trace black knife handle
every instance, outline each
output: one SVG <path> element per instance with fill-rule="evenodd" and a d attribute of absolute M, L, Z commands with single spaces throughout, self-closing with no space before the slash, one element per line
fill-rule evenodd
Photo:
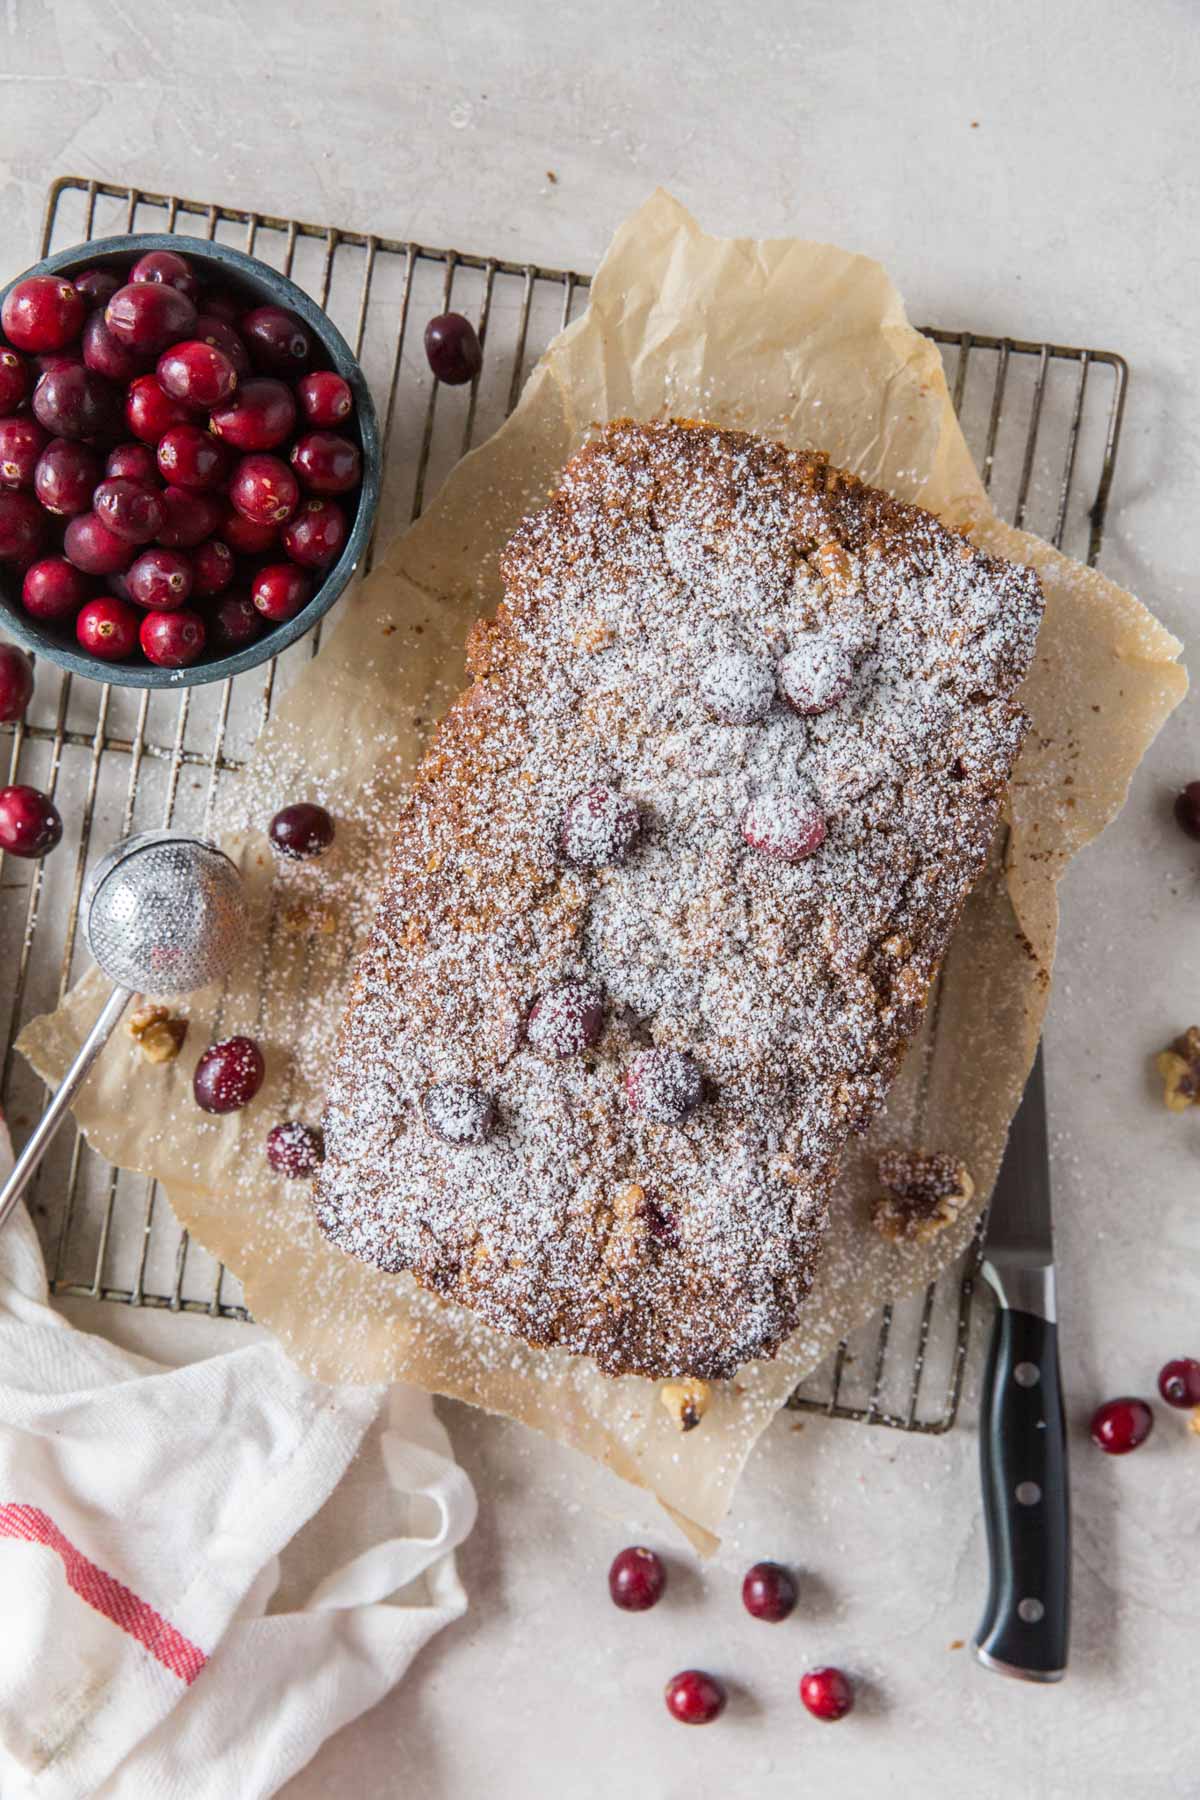
<path fill-rule="evenodd" d="M 980 1432 L 983 1500 L 990 1564 L 990 1593 L 975 1641 L 976 1654 L 987 1666 L 1016 1677 L 1045 1682 L 1060 1680 L 1067 1664 L 1070 1593 L 1070 1526 L 1066 1441 L 1055 1323 L 1031 1313 L 1000 1305 L 997 1312 L 985 1378 Z"/>

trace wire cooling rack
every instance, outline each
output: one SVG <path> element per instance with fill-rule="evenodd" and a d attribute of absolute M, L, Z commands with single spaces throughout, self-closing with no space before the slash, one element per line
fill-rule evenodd
<path fill-rule="evenodd" d="M 380 405 L 386 462 L 380 518 L 391 533 L 415 516 L 460 455 L 495 429 L 516 403 L 526 373 L 547 342 L 586 305 L 586 276 L 68 176 L 48 191 L 40 253 L 119 232 L 176 230 L 238 245 L 288 274 L 320 301 L 352 344 Z M 0 1103 L 20 1141 L 46 1103 L 44 1089 L 13 1050 L 25 1020 L 56 1005 L 86 963 L 76 930 L 79 896 L 89 864 L 128 831 L 166 824 L 204 830 L 225 779 L 241 767 L 290 674 L 319 647 L 311 638 L 289 649 L 267 669 L 179 694 L 106 688 L 39 665 L 34 699 L 24 725 L 0 728 L 0 782 L 27 781 L 56 795 L 67 828 L 62 848 L 43 863 L 0 863 Z M 957 412 L 999 512 L 1091 563 L 1099 555 L 1124 406 L 1127 365 L 1111 352 L 929 328 L 943 355 Z M 107 1166 L 74 1131 L 62 1130 L 30 1198 L 54 1293 L 246 1320 L 238 1283 L 178 1226 L 156 1182 Z M 952 1426 L 961 1396 L 979 1243 L 959 1268 L 912 1300 L 886 1305 L 877 1323 L 852 1337 L 792 1398 L 793 1408 L 934 1434 Z M 474 317 L 485 352 L 482 372 L 469 389 L 445 390 L 431 378 L 421 348 L 423 322 L 450 307 Z"/>

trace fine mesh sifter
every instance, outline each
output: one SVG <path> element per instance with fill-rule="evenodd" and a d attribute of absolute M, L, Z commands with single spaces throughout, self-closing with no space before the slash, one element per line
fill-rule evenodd
<path fill-rule="evenodd" d="M 116 984 L 0 1193 L 0 1229 L 6 1223 L 92 1065 L 134 995 L 169 996 L 190 993 L 224 976 L 246 935 L 248 917 L 239 873 L 232 861 L 211 843 L 184 832 L 150 831 L 122 840 L 94 869 L 83 891 L 80 917 L 88 946 L 100 970 Z"/>

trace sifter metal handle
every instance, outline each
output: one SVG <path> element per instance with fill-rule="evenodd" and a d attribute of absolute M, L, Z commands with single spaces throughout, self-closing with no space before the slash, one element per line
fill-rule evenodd
<path fill-rule="evenodd" d="M 35 1129 L 18 1158 L 12 1171 L 0 1192 L 0 1230 L 5 1225 L 42 1159 L 69 1108 L 72 1100 L 132 998 L 135 990 L 117 985 L 113 990 Z"/>

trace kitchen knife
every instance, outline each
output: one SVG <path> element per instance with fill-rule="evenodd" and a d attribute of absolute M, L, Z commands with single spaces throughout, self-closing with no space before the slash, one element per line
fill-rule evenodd
<path fill-rule="evenodd" d="M 983 1503 L 990 1562 L 990 1593 L 973 1646 L 978 1661 L 998 1673 L 1035 1682 L 1058 1682 L 1066 1671 L 1069 1631 L 1070 1585 L 1070 1532 L 1067 1453 L 1058 1354 L 1044 1071 L 1040 1047 L 1007 1145 L 988 1218 L 982 1271 L 999 1301 L 984 1381 L 980 1425 Z"/>

